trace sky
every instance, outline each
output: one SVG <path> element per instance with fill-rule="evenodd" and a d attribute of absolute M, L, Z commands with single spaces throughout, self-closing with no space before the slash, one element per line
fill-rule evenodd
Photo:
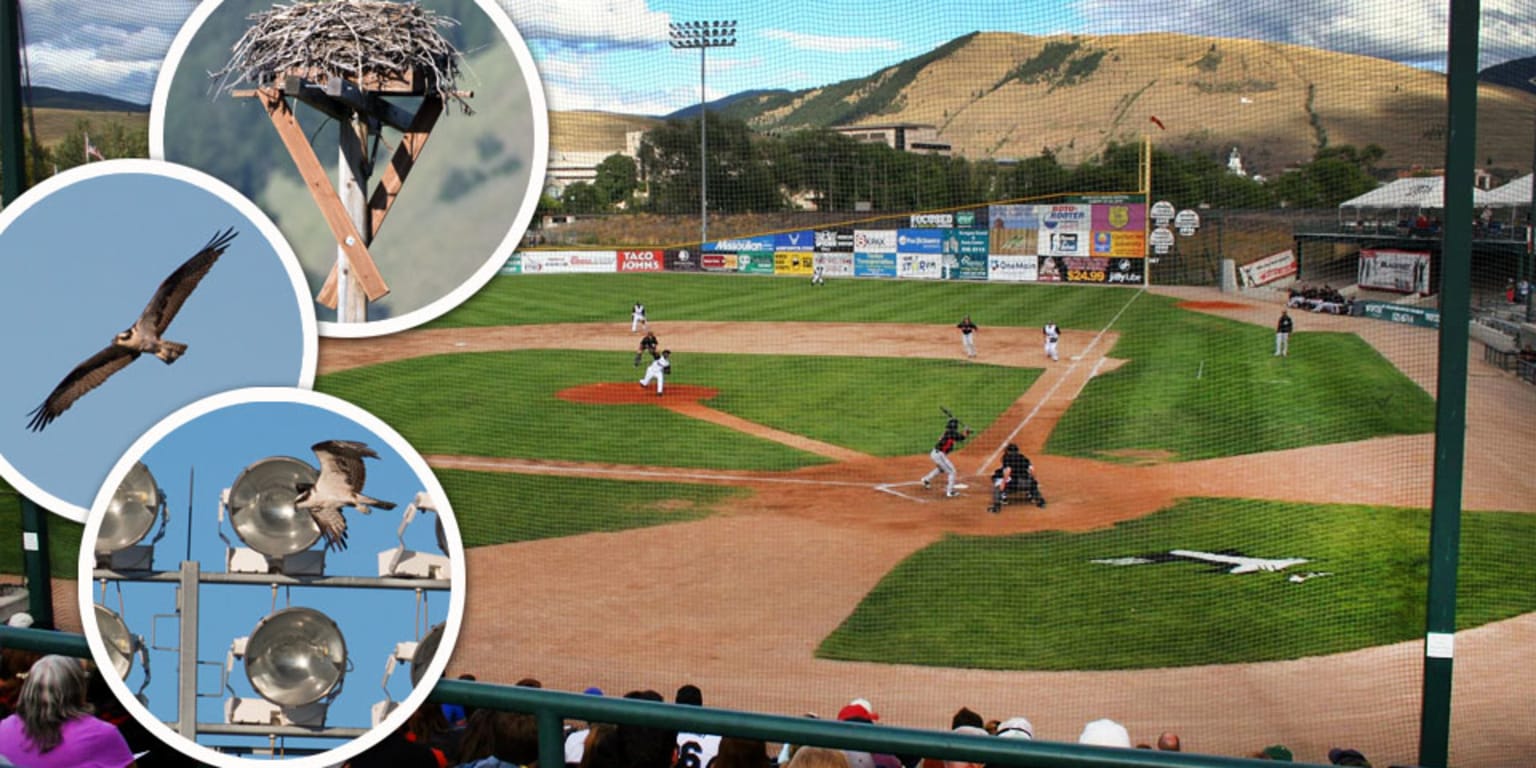
<path fill-rule="evenodd" d="M 175 571 L 190 554 L 205 574 L 226 572 L 224 537 L 243 548 L 227 517 L 220 521 L 221 496 L 251 464 L 273 456 L 288 456 L 319 467 L 310 446 L 325 439 L 364 441 L 381 456 L 367 461 L 366 494 L 398 504 L 394 510 L 376 510 L 366 517 L 348 509 L 348 549 L 326 555 L 327 575 L 378 576 L 378 554 L 401 545 L 399 528 L 408 505 L 423 491 L 440 501 L 443 493 L 421 458 L 395 432 L 351 404 L 305 390 L 262 388 L 221 394 L 188 407 L 133 447 L 113 475 L 114 484 L 136 460 L 147 466 L 167 500 L 169 521 L 154 550 L 154 570 Z M 414 590 L 295 588 L 275 591 L 264 585 L 203 585 L 201 590 L 198 659 L 222 665 L 234 637 L 248 637 L 259 621 L 274 610 L 294 605 L 319 609 L 339 624 L 352 666 L 327 719 L 327 725 L 369 727 L 371 705 L 385 700 L 385 666 L 397 642 L 411 641 L 454 612 L 462 616 L 462 587 L 456 610 L 447 592 L 432 591 L 419 620 Z M 175 584 L 112 582 L 106 588 L 82 578 L 94 601 L 122 614 L 130 631 L 149 640 L 157 631 L 159 646 L 176 646 L 177 622 L 152 616 L 176 612 Z M 178 652 L 151 651 L 147 709 L 162 721 L 175 718 Z M 222 705 L 229 691 L 219 691 L 219 671 L 210 665 L 199 672 L 198 691 L 217 695 L 199 700 L 200 722 L 223 722 Z M 437 514 L 420 512 L 403 533 L 406 548 L 441 556 L 436 537 Z M 401 664 L 388 679 L 388 698 L 401 703 L 411 694 L 409 670 Z M 228 678 L 235 695 L 258 699 L 239 661 Z M 85 533 L 93 542 L 109 496 L 105 494 L 93 505 Z M 463 556 L 456 525 L 445 525 L 451 551 L 457 553 L 461 586 Z M 127 690 L 138 691 L 144 675 L 137 660 L 127 679 Z M 342 743 L 335 740 L 298 741 L 328 749 Z M 203 736 L 203 743 L 230 743 L 238 737 Z"/>
<path fill-rule="evenodd" d="M 0 213 L 0 327 L 8 328 L 5 386 L 0 392 L 0 475 L 49 510 L 80 521 L 110 469 L 133 440 L 175 409 L 214 392 L 254 385 L 307 386 L 312 383 L 316 357 L 315 320 L 296 260 L 267 218 L 226 186 L 189 170 L 135 159 L 92 163 L 48 179 Z M 189 298 L 167 330 L 166 337 L 189 345 L 185 354 L 171 366 L 145 354 L 83 397 L 39 433 L 28 430 L 28 415 L 76 365 L 92 356 L 137 319 L 163 280 L 219 232 L 231 228 L 238 233 Z"/>
<path fill-rule="evenodd" d="M 1235 3 L 1212 0 L 976 0 L 939 7 L 921 0 L 826 0 L 773 3 L 738 0 L 498 0 L 510 14 L 540 70 L 551 110 L 597 109 L 630 114 L 664 115 L 699 101 L 699 55 L 694 51 L 669 49 L 667 23 L 719 19 L 738 20 L 737 46 L 709 51 L 706 84 L 709 99 L 753 89 L 800 89 L 861 77 L 973 31 L 1103 34 L 1166 31 L 1291 43 L 1382 58 L 1422 68 L 1444 70 L 1448 4 L 1442 0 L 1291 0 L 1274 3 Z M 155 0 L 127 5 L 94 0 L 32 0 L 25 4 L 28 62 L 33 84 L 106 94 L 148 105 L 156 71 L 179 25 L 196 5 L 188 0 Z M 1480 50 L 1482 67 L 1536 54 L 1536 4 L 1525 0 L 1487 0 L 1482 3 Z"/>

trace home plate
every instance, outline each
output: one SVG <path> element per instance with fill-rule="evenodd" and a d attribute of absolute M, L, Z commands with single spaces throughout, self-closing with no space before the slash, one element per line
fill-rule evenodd
<path fill-rule="evenodd" d="M 956 483 L 954 487 L 956 490 L 968 489 L 970 485 L 963 483 Z"/>

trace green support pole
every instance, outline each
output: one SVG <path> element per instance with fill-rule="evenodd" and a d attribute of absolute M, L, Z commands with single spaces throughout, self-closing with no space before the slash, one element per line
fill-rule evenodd
<path fill-rule="evenodd" d="M 1452 0 L 1449 25 L 1447 143 L 1439 358 L 1424 667 L 1418 765 L 1442 768 L 1448 764 L 1457 577 L 1465 440 L 1470 308 L 1473 170 L 1476 160 L 1476 130 L 1479 0 Z"/>
<path fill-rule="evenodd" d="M 25 187 L 26 177 L 22 128 L 20 77 L 20 53 L 19 0 L 0 0 L 0 177 L 0 207 L 19 196 Z"/>
<path fill-rule="evenodd" d="M 22 495 L 21 500 L 24 571 L 28 589 L 29 611 L 34 621 L 33 626 L 40 628 L 54 628 L 54 622 L 51 586 L 51 571 L 48 545 L 47 512 L 41 509 L 29 499 Z"/>

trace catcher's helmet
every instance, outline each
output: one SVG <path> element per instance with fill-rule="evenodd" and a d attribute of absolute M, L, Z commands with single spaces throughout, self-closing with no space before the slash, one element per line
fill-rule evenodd
<path fill-rule="evenodd" d="M 950 418 L 947 422 L 946 427 L 951 430 L 957 429 L 959 427 L 959 423 L 958 419 Z"/>

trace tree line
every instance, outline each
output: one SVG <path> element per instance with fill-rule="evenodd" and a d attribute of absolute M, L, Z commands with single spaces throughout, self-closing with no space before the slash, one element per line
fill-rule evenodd
<path fill-rule="evenodd" d="M 22 188 L 28 188 L 55 174 L 83 164 L 89 160 L 149 157 L 147 127 L 130 128 L 121 122 L 109 121 L 97 126 L 87 119 L 80 119 L 59 139 L 50 143 L 39 143 L 30 131 L 23 136 L 23 157 L 25 161 L 25 182 Z M 86 136 L 100 157 L 87 156 Z M 12 169 L 0 167 L 0 179 Z"/>
<path fill-rule="evenodd" d="M 709 114 L 706 121 L 708 210 L 718 213 L 768 212 L 810 207 L 831 212 L 897 212 L 955 208 L 998 201 L 1040 199 L 1064 193 L 1095 194 L 1137 191 L 1141 146 L 1111 142 L 1099 156 L 1070 168 L 1049 152 L 1015 162 L 910 153 L 817 127 L 768 136 L 754 131 L 743 121 Z M 1361 150 L 1351 146 L 1321 147 L 1311 161 L 1266 181 L 1234 174 L 1222 160 L 1199 151 L 1173 152 L 1153 147 L 1152 197 L 1185 208 L 1329 208 L 1378 186 L 1377 165 L 1386 152 L 1374 143 Z M 593 214 L 626 211 L 671 214 L 696 213 L 700 206 L 700 137 L 697 119 L 668 121 L 644 134 L 635 157 L 613 154 L 598 164 L 594 181 L 568 184 L 560 198 L 542 197 L 541 213 Z"/>

